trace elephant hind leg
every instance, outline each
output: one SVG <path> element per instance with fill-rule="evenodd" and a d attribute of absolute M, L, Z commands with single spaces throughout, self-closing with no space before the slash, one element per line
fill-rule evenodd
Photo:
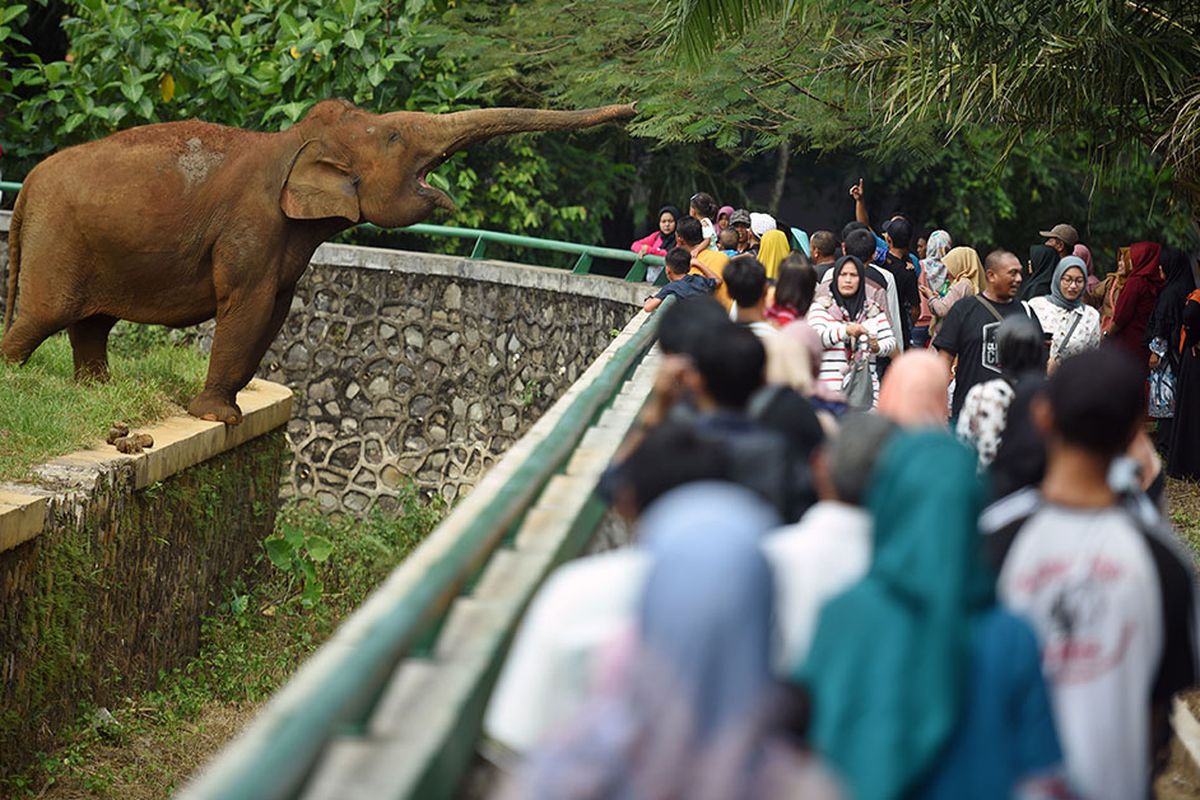
<path fill-rule="evenodd" d="M 109 376 L 107 357 L 107 345 L 109 333 L 117 321 L 115 317 L 99 314 L 85 318 L 68 326 L 68 333 L 74 354 L 74 372 L 76 380 L 88 380 L 107 381 Z"/>
<path fill-rule="evenodd" d="M 70 324 L 70 319 L 38 317 L 31 309 L 23 309 L 12 323 L 11 327 L 5 331 L 0 343 L 0 355 L 9 362 L 21 364 L 25 363 L 36 349 L 50 336 Z"/>

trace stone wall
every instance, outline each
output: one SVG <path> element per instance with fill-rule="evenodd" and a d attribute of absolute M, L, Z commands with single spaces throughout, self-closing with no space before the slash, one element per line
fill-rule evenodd
<path fill-rule="evenodd" d="M 286 324 L 263 361 L 258 376 L 289 386 L 296 392 L 295 412 L 286 432 L 294 457 L 283 493 L 317 501 L 323 509 L 362 513 L 375 505 L 390 511 L 400 483 L 412 478 L 426 494 L 440 493 L 449 502 L 470 491 L 482 472 L 546 410 L 631 319 L 649 289 L 643 284 L 510 263 L 340 245 L 323 245 L 300 282 Z M 8 214 L 0 216 L 0 308 L 6 272 Z M 211 339 L 212 322 L 200 327 L 203 345 Z"/>
<path fill-rule="evenodd" d="M 298 286 L 290 315 L 259 370 L 259 376 L 294 388 L 297 407 L 287 433 L 295 456 L 284 492 L 316 500 L 323 509 L 361 513 L 376 505 L 390 511 L 397 486 L 411 478 L 426 494 L 439 493 L 449 502 L 470 491 L 480 476 L 582 373 L 634 314 L 646 288 L 616 280 L 519 265 L 351 246 L 323 245 Z"/>
<path fill-rule="evenodd" d="M 139 490 L 138 460 L 86 468 L 72 465 L 66 471 L 90 477 L 61 490 L 24 489 L 45 492 L 45 528 L 27 541 L 0 552 L 0 776 L 17 773 L 35 752 L 51 747 L 57 729 L 75 720 L 81 704 L 109 706 L 129 693 L 154 687 L 161 672 L 178 666 L 198 651 L 201 620 L 224 595 L 232 581 L 261 549 L 261 540 L 272 531 L 287 448 L 282 432 L 277 429 Z"/>

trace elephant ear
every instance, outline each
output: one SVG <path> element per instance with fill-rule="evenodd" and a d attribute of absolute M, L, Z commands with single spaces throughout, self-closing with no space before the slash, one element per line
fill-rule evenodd
<path fill-rule="evenodd" d="M 280 195 L 280 206 L 287 217 L 298 220 L 340 217 L 357 223 L 361 216 L 356 179 L 345 165 L 328 157 L 320 143 L 310 139 L 302 145 L 294 159 Z"/>

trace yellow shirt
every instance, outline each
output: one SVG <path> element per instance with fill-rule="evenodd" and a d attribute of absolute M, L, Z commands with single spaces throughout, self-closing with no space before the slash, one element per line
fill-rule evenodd
<path fill-rule="evenodd" d="M 729 258 L 719 251 L 707 249 L 695 257 L 716 275 L 722 278 L 722 283 L 713 291 L 713 297 L 720 302 L 727 312 L 732 308 L 732 300 L 729 295 L 723 280 L 723 270 L 729 262 Z M 691 274 L 703 275 L 702 271 L 694 267 L 690 270 Z"/>

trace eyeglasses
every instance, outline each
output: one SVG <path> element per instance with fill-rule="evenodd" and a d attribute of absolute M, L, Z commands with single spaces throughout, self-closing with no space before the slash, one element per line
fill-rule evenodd
<path fill-rule="evenodd" d="M 1081 286 L 1085 283 L 1085 279 L 1082 277 L 1063 277 L 1060 284 L 1072 286 Z"/>

